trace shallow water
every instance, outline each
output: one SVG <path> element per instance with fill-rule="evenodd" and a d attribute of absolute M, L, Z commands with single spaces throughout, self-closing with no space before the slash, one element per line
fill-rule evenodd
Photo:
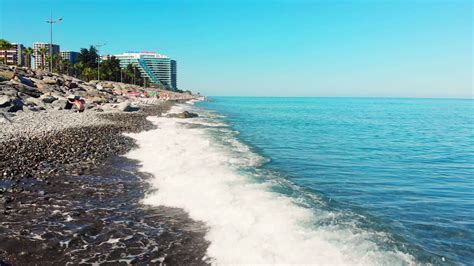
<path fill-rule="evenodd" d="M 334 244 L 333 256 L 341 256 L 343 262 L 369 262 L 375 264 L 399 262 L 466 264 L 473 264 L 474 257 L 474 100 L 417 99 L 329 98 L 251 98 L 221 97 L 197 104 L 204 116 L 199 119 L 215 125 L 205 125 L 200 137 L 222 143 L 222 160 L 233 172 L 246 177 L 249 184 L 256 182 L 263 185 L 255 190 L 274 192 L 269 198 L 256 200 L 273 202 L 278 206 L 289 204 L 291 210 L 285 210 L 277 220 L 292 219 L 304 223 L 305 236 L 332 234 L 329 241 Z M 299 250 L 302 243 L 306 238 L 281 239 Z M 264 206 L 254 218 L 258 220 L 266 213 L 274 212 L 273 206 Z M 298 217 L 292 205 L 304 207 L 304 217 Z M 293 203 L 281 203 L 278 195 L 290 198 Z M 264 243 L 271 246 L 272 239 L 266 239 Z M 309 256 L 304 262 L 316 262 Z M 322 256 L 322 263 L 332 261 Z M 238 193 L 235 200 L 247 195 Z M 270 223 L 258 230 L 266 230 Z M 237 208 L 245 206 L 234 205 L 229 207 Z"/>
<path fill-rule="evenodd" d="M 409 156 L 420 148 L 426 156 L 421 165 L 429 164 L 430 149 L 422 149 L 423 141 L 415 140 L 410 144 L 388 137 L 394 135 L 404 136 L 402 120 L 390 124 L 394 129 L 377 127 L 377 118 L 386 103 L 375 103 L 376 109 L 371 111 L 370 102 L 353 103 L 369 106 L 358 107 L 362 115 L 354 110 L 337 110 L 348 108 L 348 104 L 315 101 L 304 99 L 266 99 L 218 98 L 213 101 L 173 107 L 173 113 L 188 110 L 199 112 L 200 118 L 193 119 L 149 118 L 159 129 L 128 135 L 136 140 L 139 148 L 130 152 L 125 156 L 140 162 L 140 170 L 154 176 L 148 181 L 157 191 L 146 195 L 144 204 L 182 208 L 195 220 L 204 222 L 208 229 L 205 237 L 209 242 L 206 261 L 222 264 L 233 263 L 294 263 L 368 265 L 453 264 L 469 264 L 471 260 L 472 221 L 468 216 L 471 208 L 470 179 L 472 152 L 469 143 L 460 143 L 464 150 L 457 153 L 462 160 L 449 169 L 455 169 L 464 163 L 455 176 L 462 175 L 456 184 L 465 186 L 448 201 L 438 199 L 443 193 L 430 194 L 433 184 L 417 183 L 413 173 L 422 172 Z M 457 133 L 460 141 L 470 141 L 472 124 L 464 106 L 456 117 L 461 125 Z M 418 114 L 411 117 L 419 122 L 409 121 L 414 133 L 430 124 Z M 439 203 L 450 204 L 451 216 L 436 212 Z M 450 235 L 440 220 L 451 226 L 457 226 L 455 235 Z M 439 177 L 438 169 L 431 166 L 423 171 Z M 390 143 L 372 142 L 382 135 Z M 459 246 L 442 245 L 446 239 Z M 400 147 L 411 151 L 404 155 Z M 432 217 L 423 221 L 423 213 Z M 351 122 L 356 129 L 349 132 Z M 429 144 L 430 133 L 424 137 Z M 421 105 L 408 102 L 401 105 Z M 368 130 L 361 123 L 370 125 Z M 457 223 L 451 219 L 463 219 Z M 338 119 L 331 117 L 332 112 Z"/>

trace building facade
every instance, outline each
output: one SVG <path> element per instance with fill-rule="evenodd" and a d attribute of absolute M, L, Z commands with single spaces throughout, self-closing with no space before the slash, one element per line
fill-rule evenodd
<path fill-rule="evenodd" d="M 6 59 L 6 64 L 10 65 L 14 65 L 25 66 L 27 62 L 27 61 L 24 54 L 25 47 L 21 44 L 16 43 L 12 43 L 12 45 L 10 49 L 5 52 L 6 51 L 0 51 L 0 62 L 5 62 L 5 55 L 6 53 L 7 61 Z"/>
<path fill-rule="evenodd" d="M 170 61 L 171 67 L 171 86 L 175 89 L 177 89 L 177 64 L 176 60 L 172 60 Z"/>
<path fill-rule="evenodd" d="M 151 82 L 164 87 L 168 89 L 177 90 L 177 65 L 176 61 L 169 58 L 168 56 L 153 52 L 128 52 L 126 53 L 114 55 L 120 62 L 121 69 L 126 69 L 130 64 L 136 66 L 140 72 L 141 76 L 149 78 Z"/>
<path fill-rule="evenodd" d="M 33 45 L 35 62 L 35 68 L 45 69 L 49 69 L 49 64 L 50 64 L 49 60 L 47 60 L 49 53 L 50 44 L 48 43 L 35 42 Z M 52 56 L 53 56 L 60 53 L 60 46 L 56 44 L 52 44 Z M 44 56 L 39 52 L 44 46 L 47 50 L 46 54 L 44 54 Z"/>
<path fill-rule="evenodd" d="M 61 51 L 60 54 L 62 59 L 69 61 L 71 64 L 75 64 L 77 62 L 79 54 L 79 52 L 71 51 Z"/>

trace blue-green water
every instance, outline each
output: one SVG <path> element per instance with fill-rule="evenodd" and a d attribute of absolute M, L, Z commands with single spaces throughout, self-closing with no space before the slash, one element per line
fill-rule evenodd
<path fill-rule="evenodd" d="M 332 98 L 271 98 L 215 97 L 208 102 L 201 102 L 196 105 L 222 114 L 221 119 L 239 133 L 237 137 L 270 161 L 260 167 L 281 174 L 308 193 L 316 195 L 325 201 L 325 206 L 351 213 L 346 216 L 357 221 L 358 227 L 387 232 L 392 236 L 393 245 L 415 257 L 419 262 L 439 264 L 474 264 L 474 100 L 426 99 Z"/>

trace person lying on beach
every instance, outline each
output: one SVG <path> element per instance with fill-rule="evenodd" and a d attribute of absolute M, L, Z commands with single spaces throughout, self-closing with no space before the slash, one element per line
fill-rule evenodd
<path fill-rule="evenodd" d="M 66 104 L 65 109 L 71 109 L 74 107 L 79 112 L 83 112 L 85 108 L 85 103 L 84 99 L 81 99 L 80 96 L 71 96 L 73 97 L 68 97 L 68 101 Z"/>

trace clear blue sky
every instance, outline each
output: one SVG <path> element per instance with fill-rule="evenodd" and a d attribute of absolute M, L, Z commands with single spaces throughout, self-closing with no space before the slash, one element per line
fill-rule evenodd
<path fill-rule="evenodd" d="M 178 60 L 178 84 L 180 88 L 198 91 L 210 95 L 307 96 L 378 96 L 401 97 L 473 97 L 473 16 L 473 5 L 471 0 L 450 0 L 444 1 L 418 0 L 289 1 L 157 1 L 25 0 L 0 0 L 0 37 L 31 46 L 34 41 L 49 41 L 49 28 L 45 21 L 52 10 L 54 17 L 64 16 L 64 21 L 56 26 L 54 40 L 61 45 L 61 50 L 77 50 L 95 43 L 107 42 L 102 53 L 119 53 L 125 51 L 158 51 Z"/>

